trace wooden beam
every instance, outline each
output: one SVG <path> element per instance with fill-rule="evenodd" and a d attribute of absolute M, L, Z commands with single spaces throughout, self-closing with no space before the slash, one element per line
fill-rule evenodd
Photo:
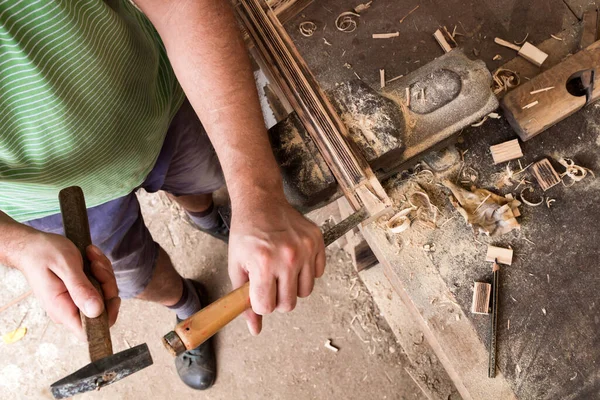
<path fill-rule="evenodd" d="M 567 82 L 576 72 L 596 69 L 600 63 L 600 40 L 588 47 L 574 54 L 555 66 L 532 79 L 523 83 L 504 96 L 501 105 L 509 122 L 523 141 L 530 139 L 582 108 L 588 101 L 592 102 L 600 98 L 600 85 L 594 85 L 588 100 L 585 95 L 576 96 L 567 91 Z M 530 94 L 537 89 L 554 86 L 554 89 L 533 95 Z M 533 107 L 523 109 L 523 107 L 535 101 L 539 102 Z"/>
<path fill-rule="evenodd" d="M 324 92 L 319 85 L 275 14 L 263 0 L 241 0 L 236 8 L 238 15 L 264 62 L 308 132 L 328 165 L 353 209 L 358 210 L 364 206 L 372 216 L 392 203 L 364 158 L 360 153 L 352 151 L 348 143 L 349 133 Z"/>

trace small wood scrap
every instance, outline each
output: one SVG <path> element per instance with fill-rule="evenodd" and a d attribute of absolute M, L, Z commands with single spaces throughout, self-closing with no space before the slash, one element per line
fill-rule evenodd
<path fill-rule="evenodd" d="M 563 41 L 563 39 L 559 37 L 552 34 L 550 35 L 551 37 L 552 38 L 559 41 Z"/>
<path fill-rule="evenodd" d="M 446 39 L 444 35 L 440 29 L 437 29 L 433 35 L 436 40 L 440 46 L 441 46 L 445 53 L 451 52 L 452 48 Z"/>
<path fill-rule="evenodd" d="M 378 33 L 372 34 L 372 38 L 375 39 L 387 39 L 397 37 L 399 36 L 399 32 L 391 32 L 389 33 Z"/>
<path fill-rule="evenodd" d="M 353 32 L 357 29 L 358 23 L 358 19 L 360 16 L 360 14 L 351 11 L 347 11 L 342 13 L 336 18 L 335 25 L 338 30 L 342 32 L 349 33 Z"/>
<path fill-rule="evenodd" d="M 339 348 L 338 348 L 333 345 L 332 344 L 330 339 L 329 339 L 325 342 L 324 347 L 333 352 L 337 353 L 339 350 Z"/>
<path fill-rule="evenodd" d="M 519 46 L 500 38 L 496 37 L 493 41 L 497 44 L 509 48 L 518 52 L 518 55 L 537 66 L 541 66 L 546 59 L 547 59 L 548 55 L 530 43 L 525 41 L 522 46 Z"/>
<path fill-rule="evenodd" d="M 498 54 L 493 57 L 493 61 L 497 61 L 502 60 L 502 56 L 499 54 Z"/>
<path fill-rule="evenodd" d="M 332 45 L 326 38 L 323 38 L 324 44 L 329 46 L 333 46 Z"/>
<path fill-rule="evenodd" d="M 421 6 L 417 5 L 403 17 L 401 18 L 399 22 L 402 23 L 403 23 L 404 20 L 414 12 Z"/>
<path fill-rule="evenodd" d="M 317 25 L 314 22 L 310 21 L 305 21 L 301 23 L 300 22 L 299 29 L 300 33 L 305 37 L 311 37 L 315 33 L 317 29 Z"/>
<path fill-rule="evenodd" d="M 386 83 L 385 76 L 385 71 L 384 69 L 380 69 L 379 71 L 380 75 L 380 83 L 381 89 L 385 88 Z"/>
<path fill-rule="evenodd" d="M 486 262 L 496 262 L 500 264 L 508 265 L 512 265 L 513 250 L 509 248 L 509 249 L 488 245 L 486 256 Z"/>
<path fill-rule="evenodd" d="M 520 80 L 519 76 L 516 72 L 507 69 L 499 68 L 493 73 L 493 77 L 492 90 L 496 95 L 502 92 L 505 92 L 512 88 L 516 87 L 520 84 Z"/>
<path fill-rule="evenodd" d="M 471 309 L 471 313 L 476 314 L 489 314 L 491 291 L 491 284 L 483 282 L 474 282 L 473 292 L 473 296 Z"/>
<path fill-rule="evenodd" d="M 491 146 L 490 147 L 490 151 L 492 155 L 495 165 L 505 162 L 523 157 L 523 155 L 518 139 L 514 139 L 506 142 Z"/>
<path fill-rule="evenodd" d="M 477 127 L 481 126 L 489 119 L 500 119 L 500 115 L 498 113 L 492 112 L 484 117 L 481 121 L 478 122 L 470 125 L 473 127 Z"/>
<path fill-rule="evenodd" d="M 20 327 L 15 330 L 7 333 L 2 336 L 2 341 L 6 344 L 11 344 L 16 342 L 20 340 L 25 336 L 27 332 L 27 328 L 23 327 Z"/>
<path fill-rule="evenodd" d="M 532 102 L 527 104 L 522 107 L 523 110 L 531 108 L 539 104 L 539 102 L 540 101 L 536 100 Z"/>
<path fill-rule="evenodd" d="M 536 179 L 540 186 L 544 192 L 561 182 L 561 178 L 552 166 L 547 157 L 531 165 L 531 170 L 532 174 Z"/>
<path fill-rule="evenodd" d="M 590 169 L 577 165 L 569 158 L 561 158 L 558 162 L 566 168 L 566 171 L 560 175 L 562 181 L 564 186 L 569 187 L 576 183 L 584 179 L 589 173 L 595 179 L 595 174 Z M 564 179 L 566 176 L 572 181 L 568 184 L 565 184 Z"/>
<path fill-rule="evenodd" d="M 521 204 L 518 200 L 506 198 L 495 194 L 485 189 L 475 188 L 472 192 L 458 186 L 446 179 L 443 184 L 453 192 L 450 198 L 451 203 L 463 217 L 468 224 L 476 231 L 491 236 L 500 235 L 511 231 L 515 229 L 520 229 L 520 225 L 516 219 L 513 209 L 517 208 Z"/>
<path fill-rule="evenodd" d="M 451 34 L 448 30 L 446 26 L 443 26 L 443 32 L 445 35 L 445 37 L 453 43 L 455 47 L 458 47 L 458 43 L 456 41 L 454 37 L 454 34 Z M 456 26 L 455 29 L 456 31 Z"/>
<path fill-rule="evenodd" d="M 531 91 L 530 90 L 530 94 L 536 94 L 548 91 L 554 89 L 554 86 L 549 86 L 551 87 L 546 87 L 544 88 Z"/>
<path fill-rule="evenodd" d="M 358 5 L 354 8 L 354 12 L 358 13 L 359 14 L 364 11 L 371 7 L 372 1 L 367 2 L 369 3 L 362 3 Z"/>
<path fill-rule="evenodd" d="M 411 101 L 410 88 L 408 87 L 406 87 L 406 106 L 409 107 L 410 107 L 410 99 Z"/>

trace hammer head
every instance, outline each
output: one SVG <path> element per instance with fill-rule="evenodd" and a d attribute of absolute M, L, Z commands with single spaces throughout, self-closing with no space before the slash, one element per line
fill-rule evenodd
<path fill-rule="evenodd" d="M 142 344 L 120 352 L 93 362 L 89 364 L 70 375 L 58 381 L 51 385 L 51 392 L 55 399 L 61 399 L 73 396 L 77 394 L 102 388 L 134 373 L 150 365 L 153 363 L 147 344 Z"/>

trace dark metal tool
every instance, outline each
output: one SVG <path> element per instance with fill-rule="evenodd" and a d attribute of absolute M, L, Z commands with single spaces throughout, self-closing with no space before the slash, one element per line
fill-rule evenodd
<path fill-rule="evenodd" d="M 495 378 L 496 372 L 496 350 L 498 311 L 499 278 L 499 272 L 500 268 L 496 259 L 493 265 L 493 274 L 491 310 L 490 340 L 489 361 L 488 378 Z"/>
<path fill-rule="evenodd" d="M 54 398 L 61 399 L 92 390 L 96 390 L 113 383 L 146 367 L 153 363 L 147 344 L 142 344 L 113 355 L 112 344 L 109 329 L 107 312 L 105 310 L 98 318 L 88 318 L 81 312 L 82 325 L 86 334 L 91 363 L 72 374 L 58 381 L 51 385 L 51 391 Z M 62 190 L 59 194 L 60 205 L 63 221 L 65 236 L 74 243 L 82 255 L 84 271 L 87 277 L 103 298 L 101 286 L 92 274 L 90 263 L 86 254 L 86 249 L 91 243 L 89 224 L 83 191 L 78 187 L 70 187 Z"/>
<path fill-rule="evenodd" d="M 163 338 L 163 345 L 174 355 L 179 355 L 187 350 L 195 348 L 206 341 L 222 328 L 250 307 L 249 290 L 249 284 L 247 283 L 218 300 L 212 303 L 189 318 L 180 322 L 173 331 L 166 334 Z M 322 234 L 326 247 L 370 217 L 368 212 L 362 208 Z"/>

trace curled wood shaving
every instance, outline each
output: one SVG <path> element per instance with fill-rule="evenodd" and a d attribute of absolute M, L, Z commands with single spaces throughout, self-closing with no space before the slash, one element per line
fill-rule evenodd
<path fill-rule="evenodd" d="M 527 39 L 529 35 L 529 33 L 527 33 L 523 40 L 519 41 L 515 41 L 513 42 L 517 45 L 523 45 Z"/>
<path fill-rule="evenodd" d="M 534 203 L 534 202 L 529 201 L 523 197 L 523 192 L 528 189 L 530 193 L 534 191 L 533 188 L 529 187 L 525 187 L 521 190 L 520 195 L 520 197 L 523 203 L 529 205 L 527 206 L 536 207 L 544 203 L 544 199 L 543 195 L 539 201 L 539 202 Z"/>
<path fill-rule="evenodd" d="M 317 29 L 317 25 L 314 22 L 310 21 L 305 21 L 301 23 L 300 22 L 299 29 L 300 33 L 305 37 L 310 37 L 315 33 Z"/>
<path fill-rule="evenodd" d="M 386 224 L 389 230 L 393 233 L 399 233 L 403 232 L 409 228 L 411 223 L 410 219 L 406 216 L 394 216 Z"/>
<path fill-rule="evenodd" d="M 502 68 L 498 68 L 493 74 L 493 78 L 492 89 L 495 94 L 508 91 L 508 89 L 518 86 L 520 83 L 520 79 L 517 73 L 514 71 Z"/>
<path fill-rule="evenodd" d="M 594 179 L 596 175 L 590 169 L 576 165 L 572 159 L 568 158 L 559 158 L 559 163 L 565 167 L 566 171 L 560 175 L 564 186 L 569 187 L 582 180 L 590 173 Z M 568 185 L 564 183 L 564 178 L 567 177 L 571 179 L 571 181 Z"/>
<path fill-rule="evenodd" d="M 372 2 L 372 1 L 367 2 L 369 3 L 364 3 L 357 5 L 354 9 L 355 12 L 359 14 L 364 11 L 368 9 L 371 6 Z"/>
<path fill-rule="evenodd" d="M 546 200 L 546 204 L 547 208 L 551 208 L 552 202 L 553 204 L 556 200 L 551 198 L 547 198 Z"/>
<path fill-rule="evenodd" d="M 353 32 L 357 29 L 359 14 L 355 12 L 348 11 L 340 14 L 337 18 L 335 22 L 336 27 L 339 31 L 349 33 Z"/>

